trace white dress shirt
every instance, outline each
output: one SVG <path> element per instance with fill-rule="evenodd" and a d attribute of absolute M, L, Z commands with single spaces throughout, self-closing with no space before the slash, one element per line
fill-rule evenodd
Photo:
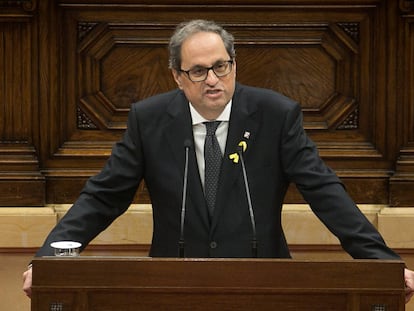
<path fill-rule="evenodd" d="M 213 121 L 211 120 L 207 120 L 200 115 L 189 102 L 192 120 L 194 141 L 195 145 L 195 149 L 198 165 L 201 182 L 204 188 L 205 169 L 204 156 L 204 142 L 206 134 L 206 127 L 203 122 Z M 216 131 L 216 135 L 222 154 L 224 154 L 227 137 L 232 101 L 230 101 L 226 106 L 224 110 L 216 120 L 221 122 Z"/>

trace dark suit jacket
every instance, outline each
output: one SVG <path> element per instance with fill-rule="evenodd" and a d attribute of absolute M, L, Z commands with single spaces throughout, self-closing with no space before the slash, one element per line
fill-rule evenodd
<path fill-rule="evenodd" d="M 190 150 L 187 206 L 185 220 L 185 257 L 251 257 L 252 230 L 240 162 L 236 164 L 229 158 L 241 140 L 245 140 L 248 146 L 244 155 L 256 223 L 259 257 L 285 258 L 290 256 L 281 224 L 282 205 L 289 183 L 294 182 L 305 199 L 319 218 L 339 239 L 344 249 L 355 258 L 400 258 L 387 247 L 380 235 L 354 204 L 336 175 L 321 161 L 314 143 L 305 134 L 302 124 L 302 114 L 299 104 L 273 91 L 249 87 L 237 84 L 232 106 L 228 135 L 214 217 L 209 219 L 200 181 L 194 149 Z M 174 257 L 178 256 L 178 248 L 185 154 L 184 141 L 193 138 L 191 117 L 187 100 L 181 90 L 176 90 L 143 100 L 132 105 L 128 120 L 128 127 L 122 140 L 115 145 L 111 156 L 102 171 L 87 182 L 78 200 L 48 237 L 43 247 L 38 251 L 37 256 L 53 254 L 48 244 L 58 240 L 73 240 L 81 242 L 85 246 L 117 217 L 127 210 L 141 180 L 145 180 L 152 202 L 154 225 L 153 239 L 150 252 L 150 256 Z M 248 139 L 244 137 L 245 132 L 250 133 Z"/>

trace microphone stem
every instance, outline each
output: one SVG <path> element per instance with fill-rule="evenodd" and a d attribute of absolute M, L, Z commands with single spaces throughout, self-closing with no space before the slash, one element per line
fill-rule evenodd
<path fill-rule="evenodd" d="M 185 166 L 184 170 L 183 189 L 182 203 L 181 212 L 180 230 L 179 251 L 179 256 L 180 258 L 184 258 L 184 250 L 185 246 L 184 239 L 184 225 L 185 219 L 186 205 L 187 187 L 188 181 L 187 183 L 188 175 L 188 164 L 189 152 L 189 148 L 187 145 L 185 148 Z"/>
<path fill-rule="evenodd" d="M 245 186 L 246 194 L 249 210 L 250 217 L 252 228 L 252 237 L 253 235 L 252 242 L 252 256 L 257 259 L 257 238 L 255 221 L 250 194 L 250 190 L 249 188 L 246 170 L 243 156 L 241 150 L 239 153 L 240 160 L 242 167 L 243 176 Z"/>
<path fill-rule="evenodd" d="M 257 258 L 258 256 L 258 250 L 257 239 L 254 238 L 252 241 L 252 258 Z"/>
<path fill-rule="evenodd" d="M 184 253 L 185 245 L 184 241 L 180 239 L 179 244 L 179 258 L 184 258 Z"/>

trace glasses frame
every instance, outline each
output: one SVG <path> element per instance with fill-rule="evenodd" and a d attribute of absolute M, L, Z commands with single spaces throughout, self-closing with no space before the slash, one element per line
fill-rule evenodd
<path fill-rule="evenodd" d="M 201 80 L 193 80 L 190 76 L 190 72 L 192 69 L 187 70 L 179 69 L 178 71 L 185 73 L 190 81 L 195 82 L 202 82 L 206 80 L 208 76 L 210 70 L 214 71 L 213 72 L 218 78 L 226 76 L 231 73 L 233 69 L 233 65 L 234 61 L 232 58 L 231 60 L 227 60 L 219 63 L 227 63 L 230 67 L 230 69 L 228 73 L 224 74 L 217 74 L 213 68 L 219 64 L 217 63 L 210 67 L 202 67 L 202 68 L 207 70 L 206 73 L 205 77 Z"/>

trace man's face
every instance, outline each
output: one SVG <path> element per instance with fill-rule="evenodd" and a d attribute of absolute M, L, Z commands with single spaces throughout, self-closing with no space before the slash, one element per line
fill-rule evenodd
<path fill-rule="evenodd" d="M 221 77 L 217 77 L 213 71 L 209 70 L 206 80 L 199 82 L 195 82 L 191 81 L 186 73 L 173 70 L 172 72 L 175 80 L 178 86 L 184 93 L 195 109 L 205 118 L 209 120 L 217 118 L 221 113 L 232 98 L 235 88 L 236 64 L 234 61 L 232 70 L 228 75 Z M 183 42 L 181 50 L 181 57 L 182 61 L 181 66 L 181 70 L 188 70 L 200 67 L 208 68 L 219 63 L 231 60 L 219 35 L 211 32 L 199 32 L 189 37 Z"/>

